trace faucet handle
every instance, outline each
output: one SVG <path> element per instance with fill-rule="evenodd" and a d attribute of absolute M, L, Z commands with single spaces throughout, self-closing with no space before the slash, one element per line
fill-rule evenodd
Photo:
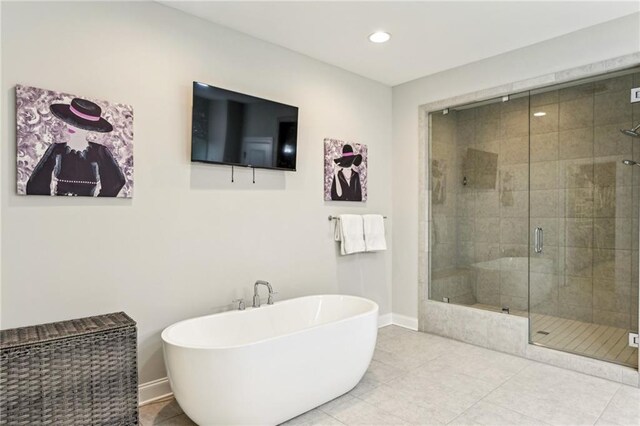
<path fill-rule="evenodd" d="M 271 291 L 268 296 L 268 300 L 267 303 L 268 305 L 272 305 L 274 303 L 273 298 L 274 295 L 278 294 L 278 292 L 272 291 Z"/>
<path fill-rule="evenodd" d="M 238 310 L 245 310 L 246 306 L 243 298 L 239 298 L 232 301 L 234 303 L 238 303 Z"/>

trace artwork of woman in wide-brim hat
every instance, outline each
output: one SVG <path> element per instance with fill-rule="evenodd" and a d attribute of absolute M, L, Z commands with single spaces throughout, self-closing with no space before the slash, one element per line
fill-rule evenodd
<path fill-rule="evenodd" d="M 102 110 L 96 103 L 75 97 L 70 104 L 52 104 L 48 107 L 54 116 L 66 123 L 70 139 L 66 142 L 54 142 L 48 148 L 36 166 L 26 185 L 26 194 L 49 195 L 85 196 L 116 197 L 125 184 L 125 177 L 108 148 L 98 143 L 88 142 L 87 137 L 91 132 L 107 133 L 113 131 L 113 126 L 101 116 Z"/>
<path fill-rule="evenodd" d="M 362 155 L 355 154 L 351 145 L 345 144 L 342 149 L 342 157 L 333 160 L 336 164 L 334 175 L 331 187 L 331 199 L 342 201 L 362 201 L 362 193 L 359 173 L 355 171 L 354 166 L 357 167 L 362 163 Z"/>

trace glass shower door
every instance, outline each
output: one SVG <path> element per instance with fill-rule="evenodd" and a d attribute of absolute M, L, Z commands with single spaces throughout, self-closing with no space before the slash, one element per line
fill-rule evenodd
<path fill-rule="evenodd" d="M 530 126 L 529 297 L 530 341 L 535 344 L 634 367 L 638 366 L 637 348 L 629 347 L 629 334 L 638 330 L 638 205 L 640 182 L 640 168 L 633 161 L 640 161 L 640 138 L 622 130 L 629 130 L 640 123 L 640 104 L 630 104 L 630 88 L 640 86 L 640 71 L 636 69 L 573 84 L 532 91 L 530 101 Z"/>

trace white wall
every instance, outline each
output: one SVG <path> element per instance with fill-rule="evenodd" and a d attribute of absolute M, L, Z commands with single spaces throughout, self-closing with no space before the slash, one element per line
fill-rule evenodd
<path fill-rule="evenodd" d="M 327 215 L 349 212 L 391 214 L 391 89 L 342 70 L 153 3 L 2 3 L 2 205 L 2 329 L 122 310 L 138 321 L 140 377 L 142 383 L 165 376 L 159 333 L 166 326 L 178 320 L 212 312 L 240 296 L 249 299 L 255 279 L 271 280 L 281 299 L 316 293 L 343 293 L 364 295 L 378 301 L 382 313 L 390 313 L 391 279 L 391 251 L 339 258 Z M 135 179 L 133 200 L 21 196 L 15 195 L 15 87 L 17 83 L 134 105 Z M 230 167 L 190 164 L 191 84 L 195 80 L 300 107 L 298 172 L 257 171 L 257 184 L 251 184 L 251 171 L 236 169 L 236 184 L 230 184 Z M 369 201 L 365 203 L 328 203 L 323 201 L 323 140 L 326 136 L 369 144 Z"/>
<path fill-rule="evenodd" d="M 501 55 L 393 87 L 393 226 L 394 230 L 393 249 L 393 275 L 392 312 L 400 314 L 415 318 L 418 312 L 418 145 L 418 107 L 424 104 L 556 72 L 640 51 L 640 13 L 638 13 Z"/>

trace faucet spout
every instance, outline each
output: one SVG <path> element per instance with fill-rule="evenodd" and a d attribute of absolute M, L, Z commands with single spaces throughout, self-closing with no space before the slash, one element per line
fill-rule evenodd
<path fill-rule="evenodd" d="M 258 287 L 261 285 L 265 285 L 267 287 L 269 295 L 267 304 L 268 303 L 269 305 L 273 304 L 273 295 L 274 293 L 272 287 L 269 282 L 263 280 L 259 280 L 254 283 L 254 286 L 253 307 L 256 308 L 261 306 L 261 303 L 258 291 Z"/>

